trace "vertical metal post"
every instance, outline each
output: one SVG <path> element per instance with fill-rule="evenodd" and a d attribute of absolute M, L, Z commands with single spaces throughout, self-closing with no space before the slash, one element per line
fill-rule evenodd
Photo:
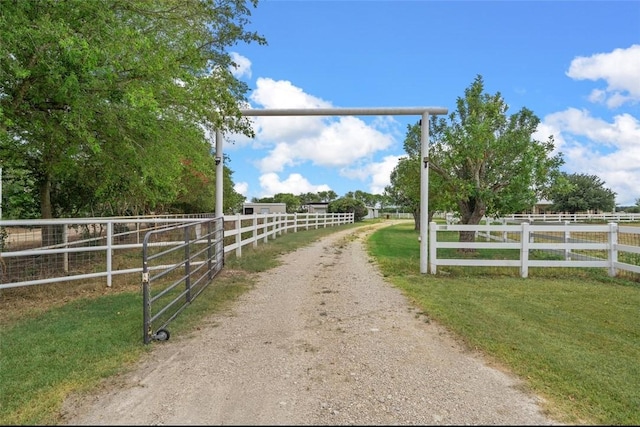
<path fill-rule="evenodd" d="M 223 214 L 223 169 L 224 165 L 222 132 L 216 128 L 215 136 L 216 146 L 215 154 L 216 172 L 215 210 L 215 216 L 220 218 Z"/>
<path fill-rule="evenodd" d="M 208 278 L 210 281 L 213 277 L 213 265 L 212 261 L 214 254 L 212 243 L 213 223 L 214 219 L 206 222 L 207 244 L 207 264 Z"/>
<path fill-rule="evenodd" d="M 63 224 L 62 227 L 62 242 L 64 246 L 65 250 L 69 248 L 68 243 L 68 224 Z M 69 252 L 65 251 L 63 255 L 63 270 L 65 273 L 69 273 Z M 109 272 L 110 270 L 108 267 L 107 271 Z"/>
<path fill-rule="evenodd" d="M 185 226 L 184 229 L 184 239 L 185 247 L 184 258 L 185 262 L 184 266 L 185 278 L 186 303 L 190 303 L 192 299 L 191 294 L 191 270 L 190 266 L 191 258 L 190 250 L 191 240 L 190 238 L 191 226 Z"/>
<path fill-rule="evenodd" d="M 429 187 L 429 112 L 423 112 L 421 122 L 421 156 L 422 164 L 420 176 L 420 273 L 428 273 L 428 209 Z"/>
<path fill-rule="evenodd" d="M 112 280 L 113 274 L 112 269 L 113 247 L 113 222 L 108 220 L 107 225 L 107 248 L 106 257 L 107 279 L 107 286 L 110 287 L 112 286 Z"/>
<path fill-rule="evenodd" d="M 149 243 L 152 233 L 147 233 L 143 239 L 142 250 L 143 265 L 142 266 L 142 283 L 143 305 L 143 338 L 144 344 L 148 344 L 150 342 L 152 333 L 151 328 L 151 304 L 150 277 L 148 259 L 150 254 L 148 253 Z"/>

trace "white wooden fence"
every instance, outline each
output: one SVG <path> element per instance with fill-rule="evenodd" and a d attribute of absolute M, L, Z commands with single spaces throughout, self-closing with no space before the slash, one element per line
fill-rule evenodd
<path fill-rule="evenodd" d="M 538 221 L 547 222 L 563 222 L 567 221 L 574 222 L 591 222 L 596 221 L 607 222 L 640 222 L 640 213 L 610 212 L 603 213 L 554 213 L 532 214 L 516 214 L 504 216 L 502 219 L 532 222 Z"/>
<path fill-rule="evenodd" d="M 145 234 L 150 231 L 190 222 L 202 222 L 215 216 L 203 214 L 192 216 L 162 216 L 34 220 L 0 220 L 0 290 L 10 288 L 106 277 L 107 286 L 111 286 L 114 275 L 142 274 L 142 247 Z M 224 254 L 234 251 L 236 256 L 242 256 L 242 248 L 248 245 L 256 246 L 261 241 L 265 242 L 285 233 L 336 226 L 354 222 L 354 213 L 299 213 L 295 214 L 275 213 L 276 214 L 224 215 Z M 124 262 L 116 261 L 115 255 L 126 252 L 130 254 L 139 254 L 139 267 L 126 267 Z M 45 246 L 42 242 L 53 242 Z"/>
<path fill-rule="evenodd" d="M 624 226 L 612 223 L 602 225 L 573 223 L 557 224 L 530 224 L 525 222 L 518 225 L 490 224 L 473 225 L 439 224 L 432 222 L 429 226 L 429 273 L 436 274 L 438 266 L 477 266 L 518 267 L 522 277 L 527 277 L 529 267 L 568 267 L 607 268 L 609 276 L 615 276 L 619 270 L 640 273 L 640 227 Z M 498 259 L 488 256 L 484 259 L 475 258 L 446 258 L 438 253 L 440 249 L 468 249 L 511 250 L 519 254 L 516 259 Z M 554 254 L 564 254 L 560 259 L 537 259 L 531 256 L 532 251 L 541 251 Z M 472 232 L 476 237 L 474 242 L 460 242 L 450 233 Z"/>

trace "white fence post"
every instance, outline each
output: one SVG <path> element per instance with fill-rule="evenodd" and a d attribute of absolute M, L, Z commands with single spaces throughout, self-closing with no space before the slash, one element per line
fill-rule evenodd
<path fill-rule="evenodd" d="M 506 230 L 502 232 L 502 242 L 507 242 L 508 236 L 508 234 Z M 501 223 L 502 225 L 506 225 L 507 223 L 507 222 L 506 218 L 502 218 Z"/>
<path fill-rule="evenodd" d="M 241 239 L 242 241 L 241 231 L 240 233 L 241 227 L 241 216 L 239 212 L 236 216 L 235 225 L 235 227 L 237 231 L 236 238 L 236 255 L 238 258 L 241 257 L 242 250 Z"/>
<path fill-rule="evenodd" d="M 616 271 L 615 264 L 618 260 L 618 252 L 617 248 L 618 242 L 618 227 L 617 223 L 609 223 L 609 234 L 608 238 L 609 246 L 609 260 L 609 277 L 615 277 L 617 272 Z"/>
<path fill-rule="evenodd" d="M 279 225 L 278 216 L 277 214 L 273 214 L 272 216 L 273 222 L 272 227 L 272 231 L 271 236 L 272 234 L 272 240 L 274 240 L 277 238 L 277 234 Z"/>
<path fill-rule="evenodd" d="M 256 248 L 258 244 L 257 240 L 258 232 L 258 219 L 257 214 L 258 213 L 254 212 L 253 217 L 253 231 L 252 229 L 253 235 L 253 242 L 252 247 Z"/>
<path fill-rule="evenodd" d="M 268 225 L 269 217 L 266 215 L 265 214 L 262 218 L 263 222 L 263 242 L 266 243 L 268 242 Z"/>
<path fill-rule="evenodd" d="M 485 233 L 485 241 L 490 241 L 491 239 L 491 233 L 490 229 L 491 221 L 489 217 L 485 217 L 486 232 Z"/>
<path fill-rule="evenodd" d="M 521 265 L 521 269 L 520 273 L 522 278 L 528 278 L 528 269 L 529 247 L 530 234 L 529 227 L 529 223 L 523 222 L 521 225 L 521 246 L 520 255 Z"/>
<path fill-rule="evenodd" d="M 437 270 L 437 247 L 436 243 L 437 235 L 437 225 L 435 222 L 431 222 L 428 227 L 429 245 L 429 258 L 430 274 L 436 274 Z"/>
<path fill-rule="evenodd" d="M 570 226 L 570 221 L 564 221 L 565 227 L 567 227 L 564 232 L 564 243 L 570 243 L 571 233 L 568 229 L 569 224 Z M 565 248 L 564 252 L 565 254 L 565 260 L 567 260 L 567 261 L 571 259 L 570 252 L 569 248 Z"/>
<path fill-rule="evenodd" d="M 272 239 L 273 240 L 277 238 L 278 224 L 278 217 L 276 213 L 272 214 L 271 215 L 273 220 L 271 237 Z"/>

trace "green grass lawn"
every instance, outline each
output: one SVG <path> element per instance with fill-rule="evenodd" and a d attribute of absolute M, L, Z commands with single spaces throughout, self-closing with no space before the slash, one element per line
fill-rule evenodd
<path fill-rule="evenodd" d="M 400 288 L 430 318 L 446 326 L 462 338 L 469 347 L 481 350 L 490 358 L 526 380 L 530 388 L 547 400 L 549 414 L 570 424 L 638 425 L 640 421 L 640 283 L 607 277 L 606 271 L 578 269 L 531 269 L 528 279 L 519 278 L 517 268 L 440 267 L 438 275 L 419 274 L 419 242 L 411 224 L 383 228 L 370 237 L 369 251 L 388 281 Z"/>
<path fill-rule="evenodd" d="M 438 275 L 419 274 L 419 243 L 411 221 L 402 224 L 383 228 L 370 235 L 368 246 L 371 255 L 389 282 L 403 290 L 427 317 L 449 328 L 471 347 L 482 351 L 495 363 L 507 368 L 522 378 L 532 390 L 546 399 L 550 416 L 569 424 L 640 425 L 640 283 L 608 277 L 606 271 L 577 269 L 530 269 L 528 279 L 519 278 L 517 269 L 496 268 L 440 267 Z M 91 390 L 104 378 L 127 370 L 154 345 L 143 345 L 141 294 L 130 289 L 124 293 L 112 288 L 89 298 L 79 298 L 47 308 L 29 309 L 20 317 L 10 316 L 0 324 L 0 425 L 58 424 L 61 404 L 69 394 Z M 278 266 L 277 255 L 292 251 L 330 233 L 347 228 L 368 225 L 366 221 L 357 224 L 285 234 L 255 248 L 244 249 L 241 259 L 229 256 L 220 275 L 171 325 L 171 334 L 188 333 L 196 328 L 202 318 L 224 308 L 253 285 L 253 274 Z"/>

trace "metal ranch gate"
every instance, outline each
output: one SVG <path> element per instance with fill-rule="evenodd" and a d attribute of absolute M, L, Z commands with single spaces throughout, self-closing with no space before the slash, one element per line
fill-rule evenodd
<path fill-rule="evenodd" d="M 143 325 L 144 343 L 148 344 L 153 340 L 168 340 L 170 335 L 166 326 L 203 291 L 224 266 L 224 217 L 167 227 L 150 231 L 145 235 L 143 243 L 143 268 L 142 275 L 143 297 Z"/>

